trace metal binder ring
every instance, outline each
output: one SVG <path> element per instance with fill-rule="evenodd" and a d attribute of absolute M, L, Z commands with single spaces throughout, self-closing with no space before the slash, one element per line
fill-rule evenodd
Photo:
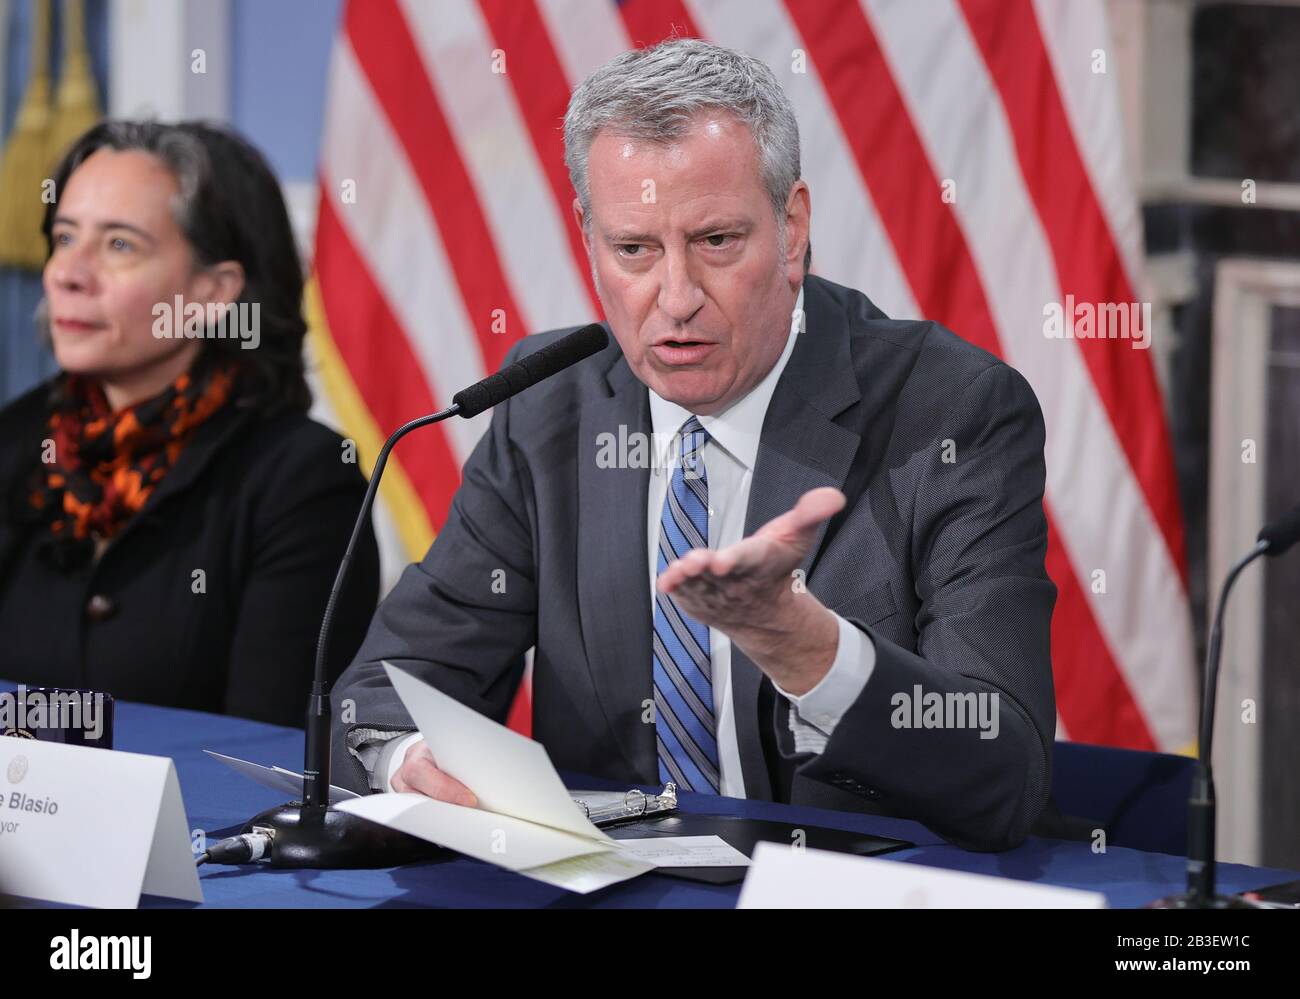
<path fill-rule="evenodd" d="M 647 799 L 645 793 L 637 789 L 633 788 L 628 790 L 625 794 L 624 799 L 624 807 L 638 814 L 644 815 L 647 808 Z M 639 806 L 632 803 L 634 800 L 638 801 Z"/>

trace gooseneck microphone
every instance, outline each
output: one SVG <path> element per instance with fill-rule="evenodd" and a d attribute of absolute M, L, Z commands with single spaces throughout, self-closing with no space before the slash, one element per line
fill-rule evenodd
<path fill-rule="evenodd" d="M 1260 556 L 1278 557 L 1300 540 L 1300 504 L 1259 531 L 1255 546 L 1229 569 L 1219 596 L 1208 643 L 1199 737 L 1199 753 L 1189 801 L 1187 869 L 1187 890 L 1181 894 L 1162 898 L 1150 905 L 1155 908 L 1256 908 L 1256 904 L 1234 896 L 1222 896 L 1217 893 L 1215 844 L 1217 805 L 1211 762 L 1213 734 L 1223 630 L 1223 619 L 1230 590 L 1241 572 Z"/>
<path fill-rule="evenodd" d="M 1261 530 L 1258 536 L 1258 542 L 1267 546 L 1263 554 L 1274 557 L 1281 554 L 1300 541 L 1300 504 Z"/>
<path fill-rule="evenodd" d="M 508 367 L 455 394 L 447 414 L 453 411 L 465 418 L 471 418 L 535 384 L 605 348 L 608 342 L 608 335 L 600 324 L 591 324 L 525 356 Z M 401 430 L 393 436 L 400 436 Z"/>
<path fill-rule="evenodd" d="M 607 347 L 609 336 L 600 324 L 590 324 L 520 359 L 508 367 L 455 394 L 451 406 L 405 423 L 388 437 L 378 455 L 350 538 L 331 590 L 321 624 L 307 718 L 302 802 L 292 802 L 259 814 L 242 828 L 245 834 L 259 833 L 270 837 L 270 864 L 281 867 L 322 868 L 390 866 L 418 858 L 431 848 L 424 841 L 331 808 L 329 801 L 331 749 L 331 711 L 326 663 L 330 634 L 338 600 L 347 580 L 360 537 L 367 523 L 389 454 L 400 439 L 413 430 L 445 420 L 455 414 L 469 419 Z"/>

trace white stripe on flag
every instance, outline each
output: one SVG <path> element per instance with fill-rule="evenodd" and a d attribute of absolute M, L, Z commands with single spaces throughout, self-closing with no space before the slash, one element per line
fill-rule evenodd
<path fill-rule="evenodd" d="M 583 0 L 537 0 L 538 11 L 546 25 L 552 44 L 563 67 L 571 89 L 576 87 L 587 75 L 630 48 L 630 42 L 614 2 Z"/>

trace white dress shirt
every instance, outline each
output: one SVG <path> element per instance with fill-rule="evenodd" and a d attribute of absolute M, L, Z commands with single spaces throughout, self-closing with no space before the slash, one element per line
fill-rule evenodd
<path fill-rule="evenodd" d="M 721 413 L 698 417 L 708 436 L 701 452 L 709 494 L 709 547 L 718 550 L 742 540 L 762 426 L 774 389 L 792 353 L 797 335 L 806 335 L 801 287 L 792 315 L 790 331 L 782 354 L 770 372 L 752 390 Z M 837 651 L 829 671 L 814 688 L 797 697 L 773 685 L 793 705 L 789 717 L 797 752 L 820 753 L 841 717 L 859 696 L 875 666 L 875 648 L 866 634 L 836 614 L 839 630 Z M 648 389 L 655 459 L 649 479 L 646 537 L 649 571 L 647 613 L 654 615 L 660 521 L 671 474 L 678 455 L 678 431 L 693 414 Z M 731 691 L 731 640 L 716 628 L 708 629 L 722 796 L 744 798 L 745 792 Z M 421 737 L 416 732 L 402 738 L 389 739 L 377 757 L 374 773 L 383 775 L 382 788 L 391 790 L 391 777 L 401 766 L 407 748 Z"/>
<path fill-rule="evenodd" d="M 790 331 L 782 354 L 769 373 L 751 391 L 718 414 L 697 417 L 708 435 L 701 452 L 710 503 L 708 540 L 710 549 L 721 549 L 742 540 L 763 422 L 772 396 L 804 325 L 802 287 L 792 313 Z M 828 673 L 813 689 L 797 697 L 774 685 L 791 702 L 790 725 L 798 752 L 821 752 L 839 719 L 861 693 L 875 664 L 875 648 L 866 634 L 836 614 L 839 627 L 838 650 Z M 650 611 L 653 615 L 661 518 L 671 474 L 678 459 L 680 427 L 694 414 L 648 389 L 655 457 L 650 478 L 647 517 Z M 731 640 L 724 632 L 709 628 L 712 681 L 722 796 L 744 798 L 745 792 L 731 691 Z"/>

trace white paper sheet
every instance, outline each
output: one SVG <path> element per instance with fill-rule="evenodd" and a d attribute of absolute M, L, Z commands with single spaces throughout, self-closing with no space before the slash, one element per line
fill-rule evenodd
<path fill-rule="evenodd" d="M 656 837 L 616 840 L 616 849 L 620 854 L 652 864 L 657 867 L 727 867 L 750 866 L 749 858 L 717 835 L 700 836 Z"/>
<path fill-rule="evenodd" d="M 573 801 L 541 744 L 514 732 L 404 672 L 384 662 L 387 675 L 432 752 L 436 765 L 475 793 L 481 809 L 510 816 L 607 843 L 612 841 L 585 817 Z"/>
<path fill-rule="evenodd" d="M 627 880 L 653 870 L 655 865 L 610 851 L 578 857 L 517 872 L 530 878 L 572 891 L 584 894 Z"/>
<path fill-rule="evenodd" d="M 1104 908 L 1107 900 L 1101 893 L 935 868 L 895 861 L 759 842 L 740 895 L 737 908 Z"/>
<path fill-rule="evenodd" d="M 414 792 L 390 792 L 339 803 L 338 809 L 399 830 L 487 862 L 516 871 L 610 850 L 606 843 L 500 814 L 435 800 Z"/>
<path fill-rule="evenodd" d="M 267 767 L 205 749 L 206 754 L 238 773 L 265 787 L 289 794 L 295 799 L 301 798 L 303 789 L 303 778 L 301 774 L 277 766 Z M 329 791 L 329 801 L 333 803 L 359 797 L 355 792 L 331 784 Z"/>
<path fill-rule="evenodd" d="M 476 809 L 455 805 L 412 793 L 384 793 L 341 803 L 340 809 L 567 890 L 584 894 L 653 870 L 652 862 L 616 853 L 616 843 L 585 817 L 562 782 L 543 747 L 480 714 L 386 662 L 386 673 L 431 751 L 438 767 L 468 787 L 479 799 Z"/>

